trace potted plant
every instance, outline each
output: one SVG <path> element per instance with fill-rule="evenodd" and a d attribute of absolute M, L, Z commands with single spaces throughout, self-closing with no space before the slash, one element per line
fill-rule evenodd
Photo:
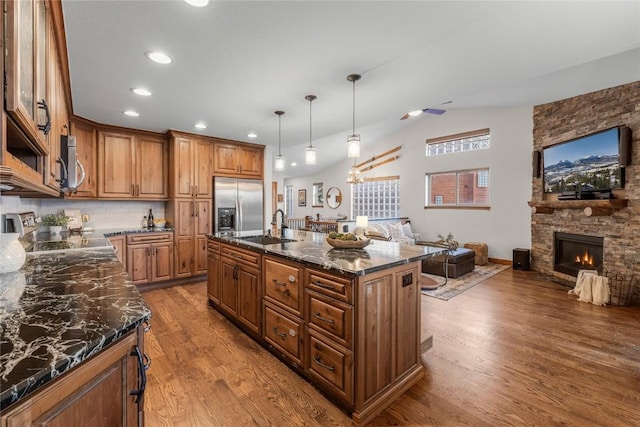
<path fill-rule="evenodd" d="M 59 233 L 62 229 L 62 227 L 67 225 L 70 217 L 63 215 L 65 214 L 61 212 L 57 212 L 59 213 L 46 215 L 42 220 L 42 225 L 49 227 L 49 231 L 53 234 Z"/>
<path fill-rule="evenodd" d="M 450 232 L 445 236 L 441 235 L 443 234 L 438 234 L 439 241 L 435 242 L 447 248 L 450 250 L 455 250 L 458 248 L 459 244 L 454 238 L 452 233 Z"/>

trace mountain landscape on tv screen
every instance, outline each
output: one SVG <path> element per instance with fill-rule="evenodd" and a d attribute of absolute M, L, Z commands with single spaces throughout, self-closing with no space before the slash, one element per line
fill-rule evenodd
<path fill-rule="evenodd" d="M 566 160 L 562 160 L 552 165 L 545 165 L 544 170 L 544 180 L 545 192 L 552 193 L 570 191 L 612 189 L 621 188 L 621 170 L 618 162 L 619 158 L 618 153 L 609 155 L 594 155 L 585 157 L 572 161 Z"/>

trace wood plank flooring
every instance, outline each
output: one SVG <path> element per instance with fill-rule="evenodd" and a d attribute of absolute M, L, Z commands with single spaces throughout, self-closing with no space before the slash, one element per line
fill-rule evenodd
<path fill-rule="evenodd" d="M 422 356 L 428 375 L 378 416 L 371 425 L 379 426 L 640 426 L 640 307 L 601 307 L 579 302 L 564 287 L 546 280 L 535 272 L 514 271 L 509 269 L 447 301 L 422 296 L 422 337 L 433 335 L 433 348 Z M 153 312 L 151 333 L 147 334 L 146 351 L 152 359 L 145 398 L 146 426 L 333 426 L 350 425 L 350 418 L 326 399 L 309 384 L 254 342 L 206 303 L 206 283 L 150 291 L 142 294 Z"/>

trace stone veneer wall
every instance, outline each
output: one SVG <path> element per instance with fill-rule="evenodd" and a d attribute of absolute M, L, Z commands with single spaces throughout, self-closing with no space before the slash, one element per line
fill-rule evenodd
<path fill-rule="evenodd" d="M 627 125 L 632 131 L 632 164 L 626 167 L 626 182 L 623 194 L 615 196 L 629 199 L 628 206 L 610 216 L 586 217 L 581 209 L 557 209 L 551 214 L 531 214 L 532 248 L 532 269 L 553 276 L 566 284 L 575 283 L 575 277 L 553 271 L 554 246 L 553 239 L 555 231 L 604 237 L 604 267 L 608 270 L 636 276 L 636 284 L 640 279 L 640 81 L 534 107 L 533 114 L 533 132 L 534 150 L 620 125 Z M 542 177 L 532 179 L 532 201 L 544 200 Z"/>

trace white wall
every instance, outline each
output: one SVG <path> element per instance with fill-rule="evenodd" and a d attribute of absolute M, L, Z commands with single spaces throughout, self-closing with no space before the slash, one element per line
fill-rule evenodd
<path fill-rule="evenodd" d="M 514 108 L 451 110 L 441 116 L 423 116 L 412 120 L 399 132 L 381 140 L 372 146 L 363 147 L 359 162 L 400 145 L 399 159 L 365 173 L 366 177 L 400 175 L 401 216 L 409 216 L 414 230 L 421 234 L 422 240 L 437 240 L 437 233 L 446 234 L 450 231 L 460 243 L 473 241 L 488 243 L 490 257 L 511 260 L 513 248 L 529 248 L 531 240 L 530 210 L 527 204 L 531 194 L 532 117 L 532 107 Z M 480 168 L 490 168 L 491 210 L 446 209 L 425 209 L 425 173 Z M 285 185 L 293 185 L 295 196 L 299 188 L 307 189 L 307 208 L 299 208 L 294 202 L 294 217 L 307 215 L 336 216 L 338 212 L 350 215 L 350 187 L 345 182 L 348 170 L 352 163 L 347 159 L 345 146 L 345 159 L 319 175 L 285 180 Z M 491 149 L 431 157 L 425 157 L 425 139 L 490 127 L 491 135 Z M 337 209 L 311 208 L 311 190 L 313 182 L 323 182 L 325 191 L 335 185 L 343 191 L 343 204 Z"/>

